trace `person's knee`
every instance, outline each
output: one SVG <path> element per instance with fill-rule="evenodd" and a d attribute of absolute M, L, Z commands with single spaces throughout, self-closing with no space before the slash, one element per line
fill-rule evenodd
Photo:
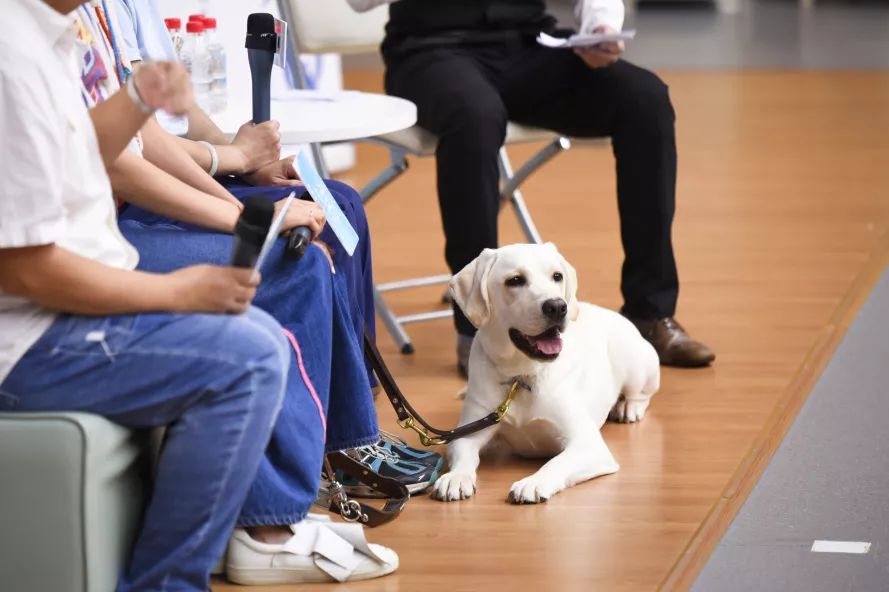
<path fill-rule="evenodd" d="M 263 409 L 269 414 L 276 414 L 281 405 L 290 363 L 289 344 L 282 328 L 264 312 L 254 307 L 246 314 L 230 318 L 231 326 L 227 332 L 232 346 L 232 353 L 237 361 L 237 371 L 242 373 L 249 386 L 245 390 L 245 394 L 253 399 L 250 406 L 258 411 Z"/>
<path fill-rule="evenodd" d="M 467 135 L 472 138 L 472 145 L 482 148 L 499 148 L 503 143 L 505 138 L 508 119 L 507 109 L 497 95 L 488 98 L 478 97 L 474 99 L 463 96 L 453 97 L 453 100 L 444 101 L 446 112 L 445 123 L 439 135 L 443 137 L 450 135 Z"/>
<path fill-rule="evenodd" d="M 640 68 L 636 68 L 632 75 L 628 77 L 625 87 L 626 104 L 636 105 L 635 116 L 655 116 L 660 119 L 672 122 L 675 116 L 667 84 L 653 72 Z"/>
<path fill-rule="evenodd" d="M 338 204 L 342 205 L 347 205 L 351 207 L 362 205 L 362 200 L 360 195 L 357 190 L 343 182 L 331 179 L 326 179 L 325 183 L 331 193 L 335 198 Z"/>
<path fill-rule="evenodd" d="M 327 186 L 339 206 L 348 216 L 350 215 L 360 220 L 366 220 L 366 214 L 362 198 L 359 192 L 351 186 L 339 181 L 331 180 L 324 180 Z"/>
<path fill-rule="evenodd" d="M 299 277 L 304 281 L 318 282 L 325 294 L 331 288 L 333 277 L 332 263 L 328 256 L 325 248 L 314 241 L 305 252 L 299 263 L 303 268 Z"/>

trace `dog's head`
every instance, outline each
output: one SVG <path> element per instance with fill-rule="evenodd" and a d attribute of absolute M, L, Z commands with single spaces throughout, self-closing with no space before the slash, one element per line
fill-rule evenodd
<path fill-rule="evenodd" d="M 479 329 L 489 326 L 491 330 L 504 332 L 515 347 L 532 359 L 545 361 L 557 358 L 562 348 L 561 333 L 568 322 L 575 320 L 578 314 L 576 271 L 562 256 L 551 242 L 544 245 L 512 245 L 496 249 L 485 249 L 482 254 L 453 277 L 450 283 L 451 294 L 468 319 Z"/>

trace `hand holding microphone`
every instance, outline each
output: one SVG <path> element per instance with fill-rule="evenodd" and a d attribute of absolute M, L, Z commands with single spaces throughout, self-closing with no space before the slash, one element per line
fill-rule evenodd
<path fill-rule="evenodd" d="M 173 312 L 194 313 L 237 314 L 245 312 L 255 296 L 257 287 L 261 277 L 251 269 L 210 265 L 196 265 L 174 271 L 167 276 L 170 282 L 173 296 Z"/>
<path fill-rule="evenodd" d="M 259 196 L 250 196 L 245 201 L 245 206 L 235 226 L 231 263 L 231 267 L 200 265 L 185 268 L 167 275 L 172 283 L 173 300 L 176 312 L 191 312 L 237 314 L 246 311 L 255 296 L 260 276 L 253 268 L 257 261 L 272 224 L 275 208 L 271 202 Z"/>
<path fill-rule="evenodd" d="M 239 171 L 249 180 L 249 176 L 261 170 L 270 163 L 276 162 L 280 157 L 281 147 L 280 140 L 279 123 L 273 119 L 259 124 L 249 121 L 241 125 L 231 143 L 232 147 L 238 150 L 242 160 Z"/>
<path fill-rule="evenodd" d="M 247 50 L 252 82 L 252 92 L 253 124 L 260 124 L 270 119 L 271 85 L 271 72 L 278 43 L 278 37 L 275 27 L 275 18 L 269 13 L 253 13 L 248 16 L 245 46 Z M 286 252 L 291 258 L 298 259 L 303 255 L 311 242 L 313 235 L 313 231 L 310 226 L 302 225 L 293 228 L 289 238 Z"/>
<path fill-rule="evenodd" d="M 283 231 L 299 228 L 305 228 L 309 230 L 310 234 L 310 240 L 317 237 L 323 229 L 326 222 L 326 217 L 323 210 L 319 205 L 312 201 L 302 200 L 294 200 L 286 215 L 282 228 Z M 275 203 L 275 213 L 277 217 L 286 200 L 281 200 Z"/>

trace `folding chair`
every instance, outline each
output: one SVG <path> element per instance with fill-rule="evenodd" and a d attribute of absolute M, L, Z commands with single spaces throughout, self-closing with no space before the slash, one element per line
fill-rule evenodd
<path fill-rule="evenodd" d="M 306 88 L 305 77 L 299 62 L 299 55 L 327 53 L 352 54 L 377 52 L 383 37 L 389 10 L 383 6 L 361 14 L 354 12 L 345 0 L 278 0 L 280 15 L 289 23 L 288 60 L 294 67 L 297 88 Z M 553 132 L 509 122 L 504 146 L 498 156 L 501 178 L 501 201 L 512 206 L 524 235 L 529 242 L 538 243 L 542 241 L 519 188 L 527 178 L 557 154 L 570 148 L 570 140 Z M 407 157 L 434 157 L 438 138 L 418 125 L 398 132 L 360 140 L 384 146 L 390 153 L 390 165 L 359 191 L 365 203 L 405 171 L 408 166 Z M 414 347 L 405 329 L 406 324 L 453 316 L 450 308 L 400 316 L 396 315 L 384 299 L 382 294 L 392 291 L 447 283 L 452 275 L 443 274 L 377 284 L 374 289 L 376 311 L 402 353 L 414 353 Z M 547 142 L 546 146 L 514 171 L 506 151 L 508 145 L 531 142 Z M 312 145 L 312 153 L 321 171 L 326 172 L 320 146 Z"/>

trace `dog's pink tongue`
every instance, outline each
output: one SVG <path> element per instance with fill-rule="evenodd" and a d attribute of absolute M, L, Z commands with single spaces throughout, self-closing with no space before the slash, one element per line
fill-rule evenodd
<path fill-rule="evenodd" d="M 535 344 L 538 350 L 547 355 L 555 355 L 560 353 L 563 345 L 561 337 L 558 334 L 554 336 L 539 337 L 535 338 Z"/>

